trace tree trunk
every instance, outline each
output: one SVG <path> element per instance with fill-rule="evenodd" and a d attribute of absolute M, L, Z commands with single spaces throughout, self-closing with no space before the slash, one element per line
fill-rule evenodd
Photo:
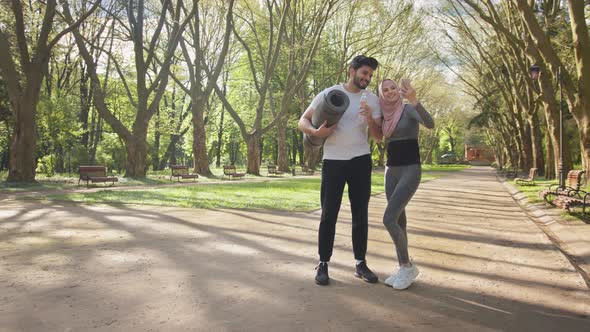
<path fill-rule="evenodd" d="M 586 171 L 586 175 L 584 178 L 586 183 L 588 182 L 588 178 L 590 161 L 590 128 L 583 128 L 585 129 L 579 131 L 580 136 L 581 148 L 581 153 L 583 165 L 583 169 Z"/>
<path fill-rule="evenodd" d="M 260 156 L 260 138 L 258 133 L 254 132 L 248 136 L 246 141 L 247 147 L 247 173 L 255 175 L 260 175 L 260 163 L 261 165 Z"/>
<path fill-rule="evenodd" d="M 81 122 L 82 130 L 82 135 L 81 142 L 85 149 L 88 150 L 89 135 L 88 125 L 88 121 L 90 110 L 90 102 L 88 84 L 88 76 L 85 68 L 81 61 L 80 66 L 80 84 L 79 88 L 80 96 L 80 106 L 79 121 Z"/>
<path fill-rule="evenodd" d="M 180 134 L 175 134 L 171 135 L 169 143 L 165 152 L 163 156 L 160 160 L 159 169 L 162 170 L 166 167 L 166 163 L 170 160 L 170 165 L 176 165 L 176 160 L 175 156 L 176 146 L 181 138 L 185 135 L 189 128 L 190 127 L 186 127 Z"/>
<path fill-rule="evenodd" d="M 584 8 L 587 2 L 580 0 L 568 0 L 570 18 L 570 22 L 572 30 L 572 37 L 575 53 L 577 76 L 577 84 L 576 107 L 579 112 L 571 111 L 578 125 L 580 133 L 580 142 L 583 167 L 586 172 L 586 175 L 590 174 L 590 79 L 590 38 L 588 31 L 587 19 Z"/>
<path fill-rule="evenodd" d="M 545 174 L 546 179 L 554 179 L 558 172 L 559 164 L 559 115 L 558 108 L 559 106 L 554 96 L 555 92 L 553 87 L 553 83 L 550 75 L 546 75 L 542 73 L 539 78 L 541 96 L 543 99 L 543 109 L 546 122 L 547 132 L 546 134 L 549 140 L 546 141 L 547 149 L 547 162 L 552 166 L 552 171 Z M 541 64 L 543 70 L 545 64 Z"/>
<path fill-rule="evenodd" d="M 156 112 L 154 126 L 154 141 L 152 157 L 152 167 L 154 171 L 159 170 L 159 166 L 160 162 L 159 163 L 160 143 L 161 134 L 160 127 L 160 109 L 158 108 Z"/>
<path fill-rule="evenodd" d="M 545 161 L 543 153 L 542 145 L 542 141 L 543 137 L 541 132 L 539 120 L 537 111 L 535 111 L 530 119 L 530 123 L 533 147 L 534 167 L 537 168 L 538 173 L 542 176 L 544 174 L 545 166 Z"/>
<path fill-rule="evenodd" d="M 503 156 L 504 165 L 509 164 L 513 167 L 517 166 L 515 155 L 516 150 L 515 146 L 511 137 L 513 137 L 514 133 L 507 134 L 511 130 L 507 128 L 507 130 L 501 132 L 501 138 L 503 142 L 503 150 L 504 158 Z"/>
<path fill-rule="evenodd" d="M 264 137 L 261 136 L 259 142 L 259 160 L 261 161 L 263 160 L 264 142 Z M 277 150 L 273 151 L 273 158 L 272 156 L 273 163 L 275 159 L 276 161 L 276 151 Z M 276 149 L 276 144 L 275 147 Z"/>
<path fill-rule="evenodd" d="M 63 173 L 65 170 L 65 153 L 64 149 L 62 145 L 57 145 L 54 150 L 55 152 L 55 163 L 53 167 L 54 172 L 59 173 Z"/>
<path fill-rule="evenodd" d="M 546 149 L 547 157 L 547 161 L 545 165 L 545 174 L 544 172 L 545 179 L 550 180 L 555 179 L 557 171 L 557 167 L 556 166 L 558 161 L 555 157 L 555 150 L 553 142 L 550 135 L 550 131 L 546 129 L 545 134 Z"/>
<path fill-rule="evenodd" d="M 192 106 L 193 139 L 193 145 L 192 145 L 194 164 L 194 172 L 209 177 L 213 175 L 210 170 L 206 144 L 206 137 L 204 117 L 203 118 L 204 110 L 204 101 L 202 96 L 194 96 L 192 99 Z"/>
<path fill-rule="evenodd" d="M 288 118 L 288 114 L 283 117 L 277 121 L 277 146 L 278 150 L 277 155 L 277 166 L 280 171 L 287 172 L 289 171 L 289 163 L 287 143 L 287 126 L 289 117 Z"/>
<path fill-rule="evenodd" d="M 292 147 L 290 153 L 291 151 L 291 164 L 295 166 L 296 164 L 297 166 L 297 158 L 299 142 L 298 141 L 298 131 L 295 129 L 291 129 Z"/>
<path fill-rule="evenodd" d="M 534 148 L 533 143 L 534 142 L 533 137 L 533 129 L 530 123 L 528 114 L 524 116 L 528 119 L 523 123 L 523 133 L 524 137 L 523 144 L 523 151 L 524 153 L 522 167 L 523 171 L 528 172 L 529 169 L 532 168 L 535 162 Z"/>
<path fill-rule="evenodd" d="M 530 131 L 527 131 L 527 126 L 526 121 L 523 121 L 520 110 L 517 108 L 513 109 L 514 114 L 514 118 L 517 124 L 517 136 L 514 140 L 518 149 L 517 153 L 517 162 L 516 166 L 521 169 L 525 170 L 529 169 L 533 159 L 532 152 L 532 146 L 530 134 Z"/>
<path fill-rule="evenodd" d="M 102 130 L 103 122 L 101 117 L 95 112 L 93 116 L 93 121 L 91 133 L 91 140 L 89 148 L 89 152 L 88 161 L 90 165 L 94 165 L 96 162 L 96 153 L 97 149 L 102 137 Z M 94 120 L 96 117 L 96 121 Z M 96 124 L 93 123 L 96 122 Z"/>
<path fill-rule="evenodd" d="M 216 159 L 216 165 L 218 168 L 221 167 L 221 148 L 223 139 L 224 121 L 225 106 L 222 106 L 219 128 L 217 135 Z"/>
<path fill-rule="evenodd" d="M 32 97 L 30 89 L 26 89 L 24 97 L 19 98 L 17 106 L 13 104 L 15 112 L 15 121 L 10 150 L 9 172 L 6 182 L 35 182 L 36 158 L 36 133 L 35 135 L 36 121 L 35 117 L 36 109 L 36 102 L 37 98 Z"/>
<path fill-rule="evenodd" d="M 127 154 L 126 163 L 126 172 L 125 177 L 132 177 L 145 178 L 147 170 L 147 128 L 142 128 L 135 133 L 135 135 L 130 136 L 129 139 L 125 140 L 125 145 Z"/>
<path fill-rule="evenodd" d="M 586 163 L 590 158 L 590 147 L 582 137 L 590 136 L 590 132 L 584 132 L 590 129 L 590 119 L 589 115 L 590 99 L 590 39 L 584 13 L 584 2 L 580 0 L 568 0 L 573 43 L 578 77 L 572 78 L 565 69 L 562 59 L 553 46 L 549 37 L 540 25 L 536 18 L 533 10 L 527 1 L 521 0 L 515 0 L 522 18 L 539 51 L 545 62 L 549 65 L 554 77 L 558 78 L 563 89 L 564 96 L 568 103 L 571 112 L 580 132 L 582 152 L 582 158 L 585 170 L 590 170 L 590 166 Z M 564 147 L 564 169 L 570 169 L 571 163 L 567 163 L 566 158 L 572 157 L 567 154 L 568 150 Z"/>
<path fill-rule="evenodd" d="M 177 165 L 178 163 L 176 153 L 176 145 L 172 145 L 172 149 L 171 154 L 169 160 L 170 158 L 170 165 Z"/>

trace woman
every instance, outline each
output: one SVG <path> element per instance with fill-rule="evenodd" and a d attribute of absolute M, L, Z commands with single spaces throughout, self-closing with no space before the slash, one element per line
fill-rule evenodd
<path fill-rule="evenodd" d="M 387 155 L 387 166 L 385 174 L 385 187 L 388 204 L 384 214 L 383 222 L 395 244 L 400 267 L 397 274 L 393 274 L 385 280 L 385 284 L 399 290 L 407 289 L 419 274 L 419 270 L 410 260 L 408 252 L 408 245 L 406 229 L 406 217 L 405 208 L 417 189 L 421 179 L 421 166 L 418 141 L 419 124 L 421 124 L 430 129 L 434 127 L 433 119 L 418 101 L 415 90 L 411 85 L 409 80 L 402 80 L 400 87 L 394 80 L 386 79 L 379 86 L 380 107 L 383 114 L 383 120 L 382 129 L 384 142 L 388 142 Z M 403 98 L 408 100 L 410 104 L 403 104 Z"/>

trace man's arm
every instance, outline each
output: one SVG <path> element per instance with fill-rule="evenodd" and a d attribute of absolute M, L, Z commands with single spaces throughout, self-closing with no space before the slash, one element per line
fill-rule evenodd
<path fill-rule="evenodd" d="M 376 142 L 380 142 L 381 141 L 383 137 L 382 130 L 382 118 L 380 117 L 376 119 L 373 119 L 370 115 L 367 119 L 369 130 L 370 135 Z"/>
<path fill-rule="evenodd" d="M 381 128 L 382 122 L 382 117 L 375 119 L 372 116 L 372 109 L 367 105 L 361 105 L 361 112 L 360 110 L 361 115 L 365 117 L 369 128 L 369 133 L 371 137 L 379 143 L 383 137 Z"/>
<path fill-rule="evenodd" d="M 327 127 L 327 121 L 325 121 L 320 127 L 316 129 L 312 124 L 312 118 L 314 111 L 315 111 L 313 107 L 309 106 L 299 120 L 298 125 L 299 130 L 308 135 L 313 136 L 321 137 L 325 137 L 329 136 L 333 132 L 337 125 L 333 125 L 332 127 Z"/>

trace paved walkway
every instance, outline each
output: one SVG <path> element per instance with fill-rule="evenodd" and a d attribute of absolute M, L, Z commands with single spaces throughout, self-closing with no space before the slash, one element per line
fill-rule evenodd
<path fill-rule="evenodd" d="M 119 206 L 3 201 L 0 211 L 0 331 L 199 331 L 270 330 L 293 331 L 349 331 L 440 330 L 587 331 L 590 324 L 590 293 L 583 278 L 566 257 L 517 204 L 489 168 L 474 167 L 422 185 L 408 208 L 411 254 L 422 273 L 419 281 L 407 291 L 399 292 L 380 284 L 366 284 L 353 276 L 349 209 L 344 204 L 337 230 L 335 251 L 330 268 L 332 284 L 326 288 L 313 284 L 316 249 L 318 214 L 231 210 L 205 210 L 144 206 Z M 382 194 L 371 199 L 368 263 L 383 281 L 395 264 L 393 244 L 380 222 L 386 199 Z"/>

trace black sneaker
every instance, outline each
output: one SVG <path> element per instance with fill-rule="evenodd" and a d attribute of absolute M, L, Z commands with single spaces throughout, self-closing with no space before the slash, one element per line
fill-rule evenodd
<path fill-rule="evenodd" d="M 321 285 L 325 285 L 329 284 L 328 265 L 326 262 L 321 262 L 315 269 L 317 270 L 315 280 L 316 284 Z"/>
<path fill-rule="evenodd" d="M 378 282 L 378 278 L 367 266 L 366 261 L 364 261 L 356 265 L 355 277 L 361 278 L 365 281 L 370 283 L 374 283 Z"/>

